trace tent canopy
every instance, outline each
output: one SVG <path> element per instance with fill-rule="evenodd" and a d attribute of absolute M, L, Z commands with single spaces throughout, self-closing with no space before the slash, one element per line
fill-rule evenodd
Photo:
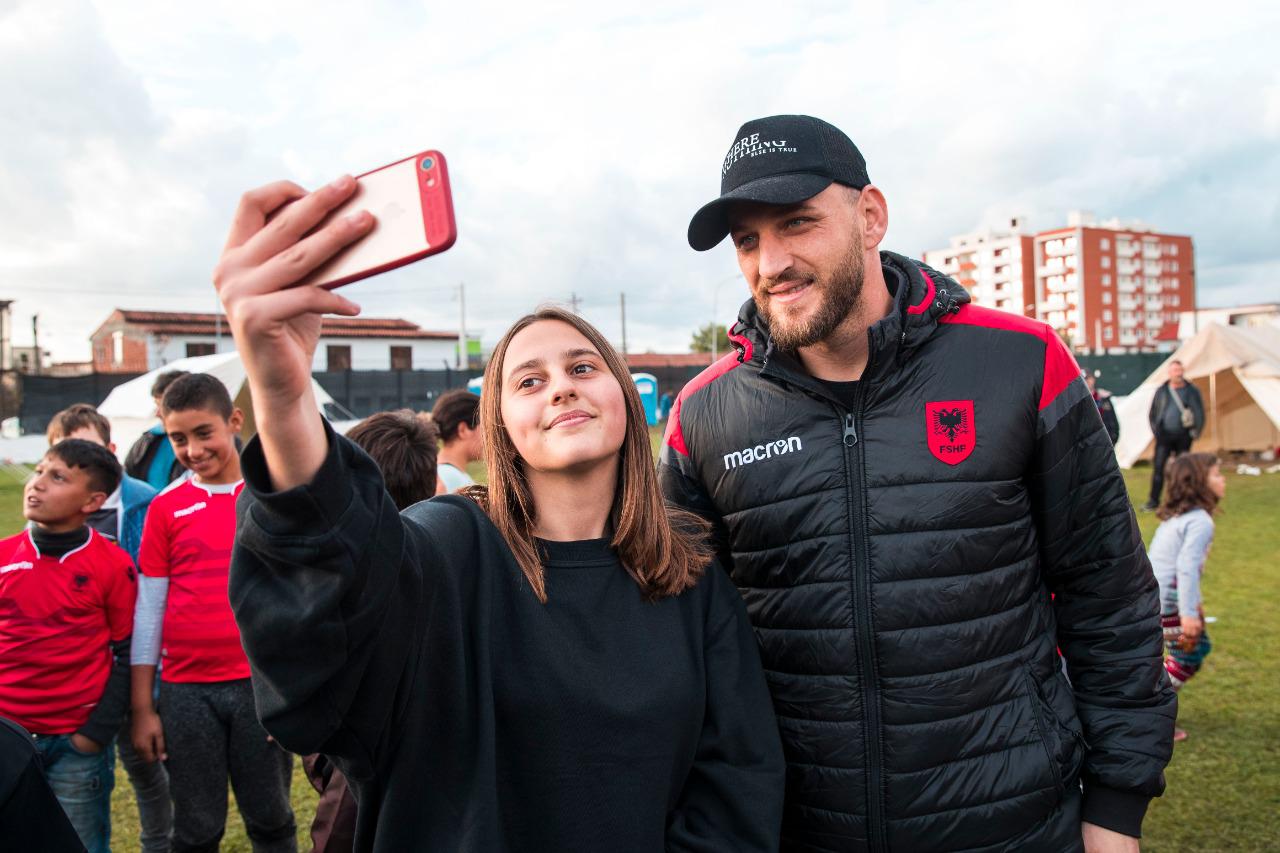
<path fill-rule="evenodd" d="M 158 422 L 150 390 L 156 378 L 162 373 L 177 370 L 209 374 L 220 380 L 227 389 L 235 405 L 245 413 L 245 422 L 240 435 L 247 440 L 255 431 L 252 403 L 243 363 L 238 353 L 234 351 L 180 359 L 113 388 L 98 409 L 112 423 L 112 437 L 121 460 L 140 435 Z M 319 411 L 329 419 L 350 417 L 313 378 L 312 385 Z"/>
<path fill-rule="evenodd" d="M 1150 459 L 1155 447 L 1147 416 L 1154 396 L 1167 379 L 1170 361 L 1182 361 L 1186 379 L 1196 386 L 1204 400 L 1206 421 L 1203 433 L 1195 442 L 1195 450 L 1211 452 L 1267 450 L 1280 446 L 1280 328 L 1272 326 L 1245 327 L 1210 324 L 1184 344 L 1154 371 L 1133 393 L 1116 405 L 1121 431 L 1116 450 L 1121 467 L 1130 467 L 1140 459 Z"/>

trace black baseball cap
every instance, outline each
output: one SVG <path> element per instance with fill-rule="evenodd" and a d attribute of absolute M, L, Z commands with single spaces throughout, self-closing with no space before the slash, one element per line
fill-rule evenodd
<path fill-rule="evenodd" d="M 725 210 L 732 201 L 748 201 L 782 205 L 797 203 L 818 194 L 834 182 L 860 189 L 870 183 L 863 155 L 843 132 L 825 121 L 806 115 L 779 115 L 749 121 L 740 128 L 723 161 L 720 197 L 705 205 L 693 217 L 688 228 L 688 242 L 695 250 L 704 251 L 715 247 L 730 232 Z"/>

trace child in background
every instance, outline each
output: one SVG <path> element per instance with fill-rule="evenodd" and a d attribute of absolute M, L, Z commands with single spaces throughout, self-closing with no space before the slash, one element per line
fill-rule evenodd
<path fill-rule="evenodd" d="M 435 403 L 431 416 L 438 429 L 443 445 L 438 454 L 438 476 L 442 485 L 441 493 L 452 493 L 475 483 L 465 470 L 470 463 L 483 459 L 483 440 L 481 431 L 478 427 L 479 395 L 463 390 L 445 392 Z"/>
<path fill-rule="evenodd" d="M 135 478 L 149 483 L 155 490 L 160 490 L 181 476 L 184 472 L 165 433 L 164 426 L 160 423 L 150 428 L 138 438 L 127 453 L 124 463 L 126 473 Z M 170 384 L 188 373 L 182 370 L 173 370 L 160 373 L 153 383 L 150 392 L 156 407 L 156 416 L 160 416 L 161 402 L 164 394 Z"/>
<path fill-rule="evenodd" d="M 167 771 L 162 763 L 144 760 L 133 747 L 131 733 L 132 721 L 127 712 L 116 738 L 120 759 L 135 793 L 139 816 L 141 850 L 145 853 L 167 853 L 170 848 L 172 813 Z M 88 518 L 88 525 L 127 552 L 136 566 L 146 513 L 156 492 L 149 484 L 125 474 L 117 487 L 98 510 Z M 65 439 L 82 439 L 100 445 L 114 454 L 117 449 L 111 439 L 111 423 L 92 406 L 82 402 L 54 414 L 45 435 L 51 446 Z M 127 671 L 129 662 L 126 658 L 122 663 Z"/>
<path fill-rule="evenodd" d="M 114 781 L 109 744 L 121 726 L 128 700 L 128 666 L 136 585 L 134 565 L 129 555 L 88 526 L 87 520 L 119 485 L 122 466 L 107 449 L 85 440 L 69 439 L 50 448 L 23 489 L 23 514 L 33 524 L 26 530 L 0 542 L 0 713 L 31 732 L 48 782 L 89 853 L 108 853 L 110 841 L 110 795 Z"/>
<path fill-rule="evenodd" d="M 1163 521 L 1156 530 L 1148 554 L 1161 589 L 1162 617 L 1166 647 L 1166 669 L 1174 689 L 1178 690 L 1198 672 L 1211 649 L 1210 641 L 1204 629 L 1204 612 L 1200 588 L 1200 581 L 1214 535 L 1213 515 L 1225 493 L 1226 484 L 1216 457 L 1208 453 L 1187 453 L 1168 461 L 1165 474 L 1166 496 L 1156 515 Z M 1175 743 L 1187 739 L 1186 731 L 1177 727 L 1174 737 Z"/>
<path fill-rule="evenodd" d="M 295 826 L 289 799 L 291 756 L 269 740 L 256 717 L 247 662 L 227 598 L 228 567 L 236 528 L 235 502 L 243 484 L 234 440 L 243 420 L 220 381 L 206 374 L 188 374 L 171 383 L 162 400 L 162 420 L 179 462 L 193 475 L 174 482 L 154 499 L 145 524 L 139 562 L 141 574 L 132 663 L 133 741 L 146 760 L 166 759 L 174 808 L 174 850 L 216 850 L 225 829 L 228 775 L 254 851 L 296 851 Z M 159 709 L 152 699 L 157 664 L 162 660 Z"/>
<path fill-rule="evenodd" d="M 436 426 L 428 416 L 402 409 L 373 414 L 353 427 L 345 434 L 370 456 L 383 474 L 387 491 L 400 511 L 436 494 L 438 438 Z M 357 805 L 345 776 L 321 753 L 304 756 L 303 763 L 308 779 L 320 795 L 311 831 L 314 853 L 347 853 L 353 849 L 357 810 Z"/>

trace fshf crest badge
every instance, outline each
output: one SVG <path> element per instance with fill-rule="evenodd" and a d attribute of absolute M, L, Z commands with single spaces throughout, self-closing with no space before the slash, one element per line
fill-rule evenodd
<path fill-rule="evenodd" d="M 945 463 L 955 465 L 965 460 L 972 452 L 976 442 L 976 433 L 973 401 L 969 400 L 928 402 L 925 407 L 926 433 L 929 449 L 936 458 Z"/>

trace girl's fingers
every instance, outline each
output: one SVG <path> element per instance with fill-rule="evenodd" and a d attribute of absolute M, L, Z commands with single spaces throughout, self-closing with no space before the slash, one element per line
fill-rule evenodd
<path fill-rule="evenodd" d="M 336 314 L 346 316 L 356 316 L 360 310 L 359 306 L 334 292 L 312 286 L 305 286 L 278 291 L 259 296 L 254 299 L 253 319 L 264 326 L 285 322 L 307 315 Z"/>
<path fill-rule="evenodd" d="M 344 248 L 367 234 L 374 224 L 373 216 L 366 211 L 358 211 L 328 224 L 323 228 L 287 248 L 239 276 L 235 288 L 240 295 L 255 295 L 275 292 L 290 288 Z"/>
<path fill-rule="evenodd" d="M 224 248 L 224 252 L 241 246 L 264 227 L 270 215 L 284 205 L 306 195 L 306 190 L 291 181 L 278 181 L 246 192 L 239 201 Z"/>
<path fill-rule="evenodd" d="M 289 250 L 322 221 L 332 210 L 348 200 L 357 189 L 356 181 L 349 176 L 342 176 L 331 183 L 294 201 L 279 211 L 262 227 L 246 240 L 241 248 L 241 263 L 252 266 L 266 262 L 281 253 Z"/>

